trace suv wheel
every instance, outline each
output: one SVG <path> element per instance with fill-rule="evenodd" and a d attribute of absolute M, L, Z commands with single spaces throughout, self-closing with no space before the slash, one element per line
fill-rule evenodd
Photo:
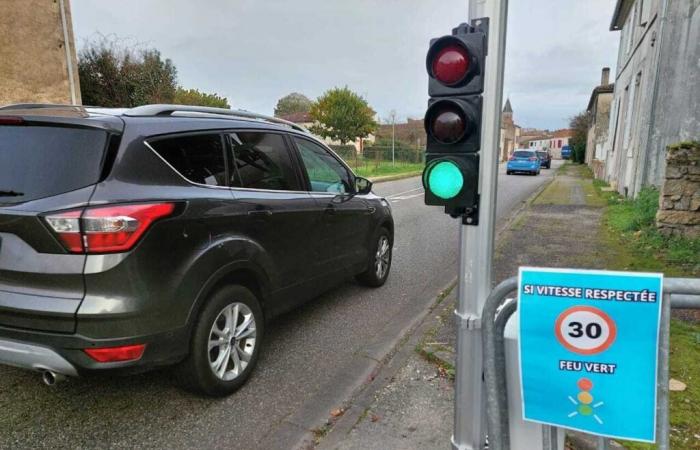
<path fill-rule="evenodd" d="M 212 396 L 226 396 L 240 388 L 250 375 L 257 361 L 263 334 L 263 318 L 259 302 L 253 293 L 244 286 L 225 286 L 212 295 L 201 314 L 195 327 L 189 356 L 179 367 L 179 377 L 185 386 L 196 392 Z"/>
<path fill-rule="evenodd" d="M 390 271 L 392 259 L 392 241 L 389 232 L 386 228 L 380 228 L 379 232 L 374 241 L 375 243 L 370 252 L 370 259 L 367 270 L 355 278 L 362 284 L 373 287 L 378 287 L 383 285 L 386 281 Z"/>

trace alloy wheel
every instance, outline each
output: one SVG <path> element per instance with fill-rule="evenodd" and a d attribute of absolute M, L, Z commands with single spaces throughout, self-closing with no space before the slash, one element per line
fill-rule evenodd
<path fill-rule="evenodd" d="M 210 367 L 217 378 L 226 381 L 230 381 L 238 377 L 247 367 L 255 350 L 256 340 L 256 327 L 255 318 L 251 309 L 245 304 L 236 302 L 228 305 L 220 312 L 213 324 L 210 332 L 208 346 L 208 354 Z"/>
<path fill-rule="evenodd" d="M 375 272 L 378 279 L 380 280 L 384 278 L 389 268 L 391 255 L 391 250 L 389 240 L 386 235 L 380 236 L 375 257 Z"/>

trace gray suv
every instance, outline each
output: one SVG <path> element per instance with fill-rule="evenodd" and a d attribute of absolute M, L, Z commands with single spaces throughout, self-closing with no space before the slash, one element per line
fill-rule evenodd
<path fill-rule="evenodd" d="M 196 391 L 213 396 L 228 395 L 243 384 L 254 368 L 268 321 L 353 276 L 365 285 L 379 287 L 387 280 L 391 265 L 394 225 L 388 201 L 371 193 L 371 181 L 356 176 L 341 159 L 299 125 L 243 111 L 172 105 L 149 105 L 126 110 L 48 105 L 17 105 L 0 108 L 0 363 L 40 371 L 48 385 L 68 376 L 102 373 L 130 373 L 173 364 L 183 384 Z"/>

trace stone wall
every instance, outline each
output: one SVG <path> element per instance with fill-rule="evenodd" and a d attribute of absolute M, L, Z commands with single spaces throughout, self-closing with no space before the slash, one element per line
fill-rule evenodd
<path fill-rule="evenodd" d="M 0 33 L 2 40 L 0 47 L 0 105 L 14 103 L 36 102 L 43 103 L 81 103 L 80 90 L 69 0 L 1 0 Z"/>
<path fill-rule="evenodd" d="M 666 160 L 665 180 L 662 187 L 660 199 L 660 206 L 657 216 L 657 228 L 666 234 L 673 235 L 680 235 L 692 238 L 700 238 L 700 142 L 683 143 L 667 147 Z"/>

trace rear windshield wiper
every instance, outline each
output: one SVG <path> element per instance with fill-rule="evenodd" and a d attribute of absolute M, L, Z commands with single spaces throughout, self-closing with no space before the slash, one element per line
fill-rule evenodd
<path fill-rule="evenodd" d="M 25 194 L 24 193 L 11 190 L 0 190 L 0 197 L 13 197 L 22 196 Z"/>

